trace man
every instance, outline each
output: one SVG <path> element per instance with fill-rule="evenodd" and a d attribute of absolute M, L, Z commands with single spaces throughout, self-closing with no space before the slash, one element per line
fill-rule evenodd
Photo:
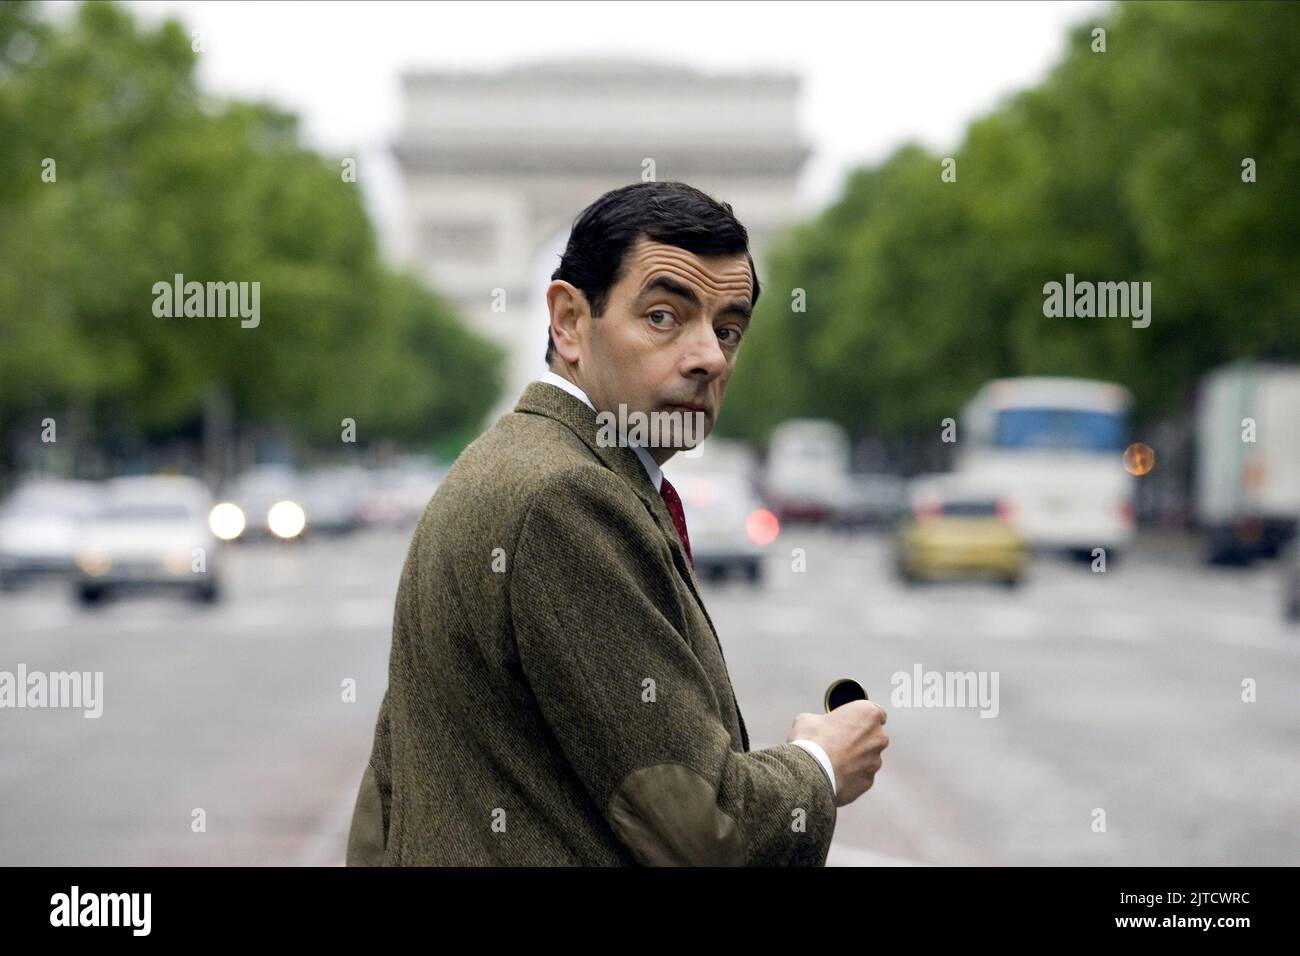
<path fill-rule="evenodd" d="M 701 599 L 680 500 L 659 469 L 678 449 L 603 439 L 597 413 L 696 414 L 713 427 L 759 292 L 745 229 L 725 205 L 684 184 L 651 182 L 609 191 L 579 216 L 546 295 L 550 315 L 549 372 L 527 387 L 516 407 L 464 451 L 431 500 L 411 543 L 397 595 L 388 685 L 355 809 L 347 852 L 349 865 L 823 865 L 838 811 L 871 786 L 887 741 L 879 706 L 859 700 L 825 715 L 798 714 L 785 744 L 752 753 L 716 633 Z"/>

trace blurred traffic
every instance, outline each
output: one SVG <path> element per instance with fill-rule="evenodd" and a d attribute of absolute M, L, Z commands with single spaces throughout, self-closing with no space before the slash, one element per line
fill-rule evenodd
<path fill-rule="evenodd" d="M 22 481 L 0 506 L 0 589 L 17 590 L 38 579 L 67 583 L 70 594 L 88 607 L 130 592 L 157 590 L 181 593 L 206 604 L 220 600 L 226 549 L 232 545 L 276 542 L 287 545 L 315 536 L 343 536 L 368 527 L 411 531 L 446 470 L 415 456 L 378 467 L 336 466 L 299 470 L 280 464 L 254 466 L 240 473 L 215 494 L 198 478 L 166 474 L 126 476 L 102 481 L 68 481 L 35 477 Z"/>
<path fill-rule="evenodd" d="M 711 438 L 693 453 L 680 453 L 664 467 L 682 494 L 699 576 L 709 581 L 736 577 L 761 586 L 765 557 L 780 550 L 782 535 L 792 528 L 821 527 L 843 534 L 889 534 L 897 573 L 907 582 L 974 576 L 1009 585 L 1029 580 L 1036 560 L 1062 554 L 1100 571 L 1115 567 L 1139 544 L 1138 517 L 1139 485 L 1157 464 L 1137 457 L 1128 417 L 1131 398 L 1120 383 L 1043 376 L 994 380 L 978 389 L 953 423 L 949 471 L 911 474 L 855 470 L 849 433 L 829 420 L 793 419 L 775 427 L 766 449 L 723 437 Z M 245 468 L 213 491 L 197 479 L 165 474 L 86 482 L 33 476 L 19 482 L 0 508 L 0 588 L 14 589 L 39 578 L 65 579 L 78 599 L 92 605 L 113 594 L 162 587 L 208 602 L 220 599 L 223 549 L 230 545 L 346 535 L 364 528 L 413 529 L 447 467 L 420 456 L 403 456 L 378 466 L 336 465 L 299 469 L 280 463 Z M 1277 558 L 1287 593 L 1279 612 L 1294 620 L 1300 603 L 1295 541 L 1300 504 L 1300 437 L 1287 423 L 1300 419 L 1300 367 L 1238 362 L 1208 374 L 1198 390 L 1185 490 L 1190 534 L 1207 562 L 1269 568 Z M 1268 434 L 1268 442 L 1243 441 L 1243 426 Z"/>

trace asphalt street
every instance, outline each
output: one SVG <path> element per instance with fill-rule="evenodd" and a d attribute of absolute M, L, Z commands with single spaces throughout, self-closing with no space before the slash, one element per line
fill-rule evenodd
<path fill-rule="evenodd" d="M 971 583 L 907 587 L 893 580 L 886 537 L 791 529 L 772 546 L 761 588 L 738 581 L 706 586 L 708 609 L 718 627 L 754 749 L 782 743 L 797 712 L 819 711 L 825 686 L 836 677 L 855 676 L 889 712 L 890 746 L 873 790 L 839 812 L 831 865 L 981 864 L 1236 865 L 1300 864 L 1300 630 L 1283 622 L 1278 568 L 1209 569 L 1179 540 L 1146 541 L 1104 573 L 1056 559 L 1038 559 L 1021 589 Z M 165 596 L 129 598 L 84 610 L 57 581 L 0 596 L 0 671 L 103 671 L 103 715 L 94 720 L 73 709 L 0 709 L 0 863 L 48 865 L 169 864 L 337 865 L 342 862 L 349 816 L 385 684 L 393 598 L 409 532 L 369 531 L 348 538 L 234 547 L 225 552 L 226 598 L 212 608 Z M 948 697 L 929 707 L 921 695 L 891 700 L 916 673 L 982 675 L 995 707 Z M 806 553 L 806 571 L 791 566 L 795 547 Z M 1243 681 L 1254 681 L 1254 701 L 1243 701 Z M 356 701 L 344 699 L 346 681 L 355 681 Z"/>

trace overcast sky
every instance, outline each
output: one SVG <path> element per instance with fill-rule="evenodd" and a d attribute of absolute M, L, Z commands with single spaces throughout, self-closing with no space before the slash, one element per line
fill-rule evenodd
<path fill-rule="evenodd" d="M 1003 96 L 1036 83 L 1061 55 L 1068 26 L 1099 15 L 1107 5 L 1093 0 L 1055 2 L 789 3 L 766 0 L 719 2 L 432 3 L 410 2 L 231 2 L 227 0 L 131 0 L 127 5 L 146 21 L 176 14 L 205 41 L 200 68 L 206 90 L 234 96 L 267 98 L 300 114 L 310 143 L 333 153 L 358 156 L 368 202 L 386 235 L 400 211 L 400 178 L 388 148 L 399 121 L 399 75 L 413 68 L 491 69 L 556 56 L 626 55 L 678 63 L 711 73 L 768 68 L 794 72 L 803 78 L 800 124 L 814 151 L 801 179 L 798 196 L 807 209 L 833 199 L 848 168 L 879 160 L 910 138 L 938 150 L 956 145 L 967 122 L 995 106 Z"/>

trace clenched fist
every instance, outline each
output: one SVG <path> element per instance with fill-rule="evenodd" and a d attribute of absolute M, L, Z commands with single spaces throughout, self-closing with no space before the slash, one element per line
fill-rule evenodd
<path fill-rule="evenodd" d="M 888 716 L 882 707 L 870 700 L 856 700 L 838 707 L 826 714 L 801 713 L 796 716 L 786 742 L 801 739 L 812 740 L 822 747 L 830 758 L 835 773 L 836 806 L 844 806 L 854 801 L 873 785 L 875 775 L 882 767 L 882 752 L 889 744 L 889 738 L 883 728 Z"/>

